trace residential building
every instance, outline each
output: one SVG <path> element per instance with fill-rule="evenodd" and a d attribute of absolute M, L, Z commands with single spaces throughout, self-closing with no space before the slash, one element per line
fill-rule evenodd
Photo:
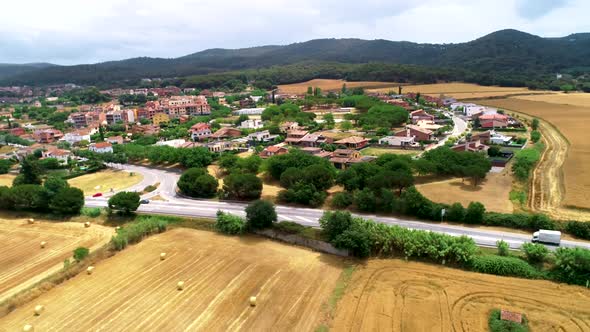
<path fill-rule="evenodd" d="M 415 141 L 419 142 L 424 141 L 429 141 L 434 140 L 433 132 L 427 129 L 423 129 L 417 126 L 413 125 L 409 125 L 405 127 L 407 128 L 402 130 L 395 133 L 394 136 L 403 137 L 414 137 Z"/>
<path fill-rule="evenodd" d="M 478 140 L 474 141 L 456 145 L 452 147 L 452 150 L 457 151 L 478 152 L 487 152 L 488 148 L 490 147 L 484 144 L 483 144 Z"/>
<path fill-rule="evenodd" d="M 281 132 L 286 133 L 293 130 L 298 130 L 300 127 L 298 122 L 283 122 L 279 127 Z"/>
<path fill-rule="evenodd" d="M 212 134 L 211 129 L 209 124 L 205 123 L 197 123 L 191 127 L 189 131 L 191 135 L 192 140 L 195 141 L 200 141 L 208 139 L 211 135 Z"/>
<path fill-rule="evenodd" d="M 106 119 L 107 124 L 111 125 L 116 123 L 123 122 L 123 116 L 121 111 L 111 111 L 106 113 Z"/>
<path fill-rule="evenodd" d="M 435 131 L 443 127 L 442 125 L 439 125 L 434 122 L 435 121 L 427 120 L 420 120 L 415 124 L 419 127 L 423 129 L 432 130 L 430 131 Z"/>
<path fill-rule="evenodd" d="M 234 112 L 235 115 L 261 115 L 265 108 L 244 108 Z"/>
<path fill-rule="evenodd" d="M 352 136 L 336 141 L 337 142 L 333 142 L 338 145 L 343 145 L 347 147 L 349 149 L 361 149 L 365 147 L 368 144 L 369 140 L 362 137 L 356 136 Z"/>
<path fill-rule="evenodd" d="M 184 146 L 186 143 L 187 142 L 183 139 L 173 139 L 175 140 L 159 141 L 154 144 L 157 146 L 167 146 L 177 148 L 185 147 Z"/>
<path fill-rule="evenodd" d="M 407 147 L 417 147 L 420 145 L 419 144 L 415 142 L 415 137 L 407 137 L 391 136 L 387 136 L 380 139 L 379 140 L 379 144 L 382 145 L 389 145 L 389 146 L 402 148 Z"/>
<path fill-rule="evenodd" d="M 74 127 L 79 128 L 87 126 L 89 122 L 89 118 L 87 113 L 83 113 L 79 112 L 80 113 L 73 113 L 69 115 L 68 121 L 74 125 Z"/>
<path fill-rule="evenodd" d="M 80 129 L 65 134 L 63 138 L 61 139 L 67 142 L 71 145 L 75 145 L 84 140 L 88 141 L 89 142 L 91 141 L 91 137 L 90 130 L 86 129 Z"/>
<path fill-rule="evenodd" d="M 173 119 L 185 115 L 197 116 L 200 115 L 207 115 L 211 113 L 211 108 L 205 96 L 174 96 L 169 99 L 162 102 L 162 107 L 169 116 L 169 117 Z"/>
<path fill-rule="evenodd" d="M 309 131 L 299 130 L 291 130 L 287 132 L 287 136 L 284 142 L 290 145 L 297 145 L 303 137 L 307 135 Z"/>
<path fill-rule="evenodd" d="M 303 137 L 299 140 L 298 145 L 302 146 L 303 147 L 318 147 L 322 144 L 327 143 L 332 143 L 333 139 L 330 138 L 322 135 L 322 134 L 309 133 Z"/>
<path fill-rule="evenodd" d="M 48 149 L 42 152 L 42 157 L 45 158 L 53 158 L 57 159 L 61 163 L 67 163 L 68 159 L 72 155 L 71 151 L 60 149 L 54 148 L 52 149 Z"/>
<path fill-rule="evenodd" d="M 302 152 L 308 154 L 322 158 L 328 159 L 332 156 L 332 152 L 330 152 L 326 151 L 319 147 L 305 147 L 300 149 Z"/>
<path fill-rule="evenodd" d="M 263 121 L 258 119 L 251 119 L 244 121 L 240 124 L 239 128 L 244 129 L 256 129 L 263 128 L 264 126 Z"/>
<path fill-rule="evenodd" d="M 145 135 L 148 136 L 155 135 L 159 134 L 160 130 L 159 126 L 153 125 L 136 125 L 132 127 L 131 132 L 133 134 Z"/>
<path fill-rule="evenodd" d="M 479 120 L 481 128 L 505 128 L 509 125 L 508 124 L 509 117 L 505 115 L 501 114 L 484 114 L 486 115 L 479 116 Z"/>
<path fill-rule="evenodd" d="M 26 133 L 25 129 L 21 127 L 16 127 L 18 128 L 11 128 L 9 131 L 10 135 L 17 136 L 21 136 L 26 134 Z"/>
<path fill-rule="evenodd" d="M 90 144 L 89 149 L 91 151 L 98 153 L 112 153 L 113 151 L 112 144 L 108 142 L 101 142 L 97 143 L 94 143 Z"/>
<path fill-rule="evenodd" d="M 123 144 L 124 142 L 124 140 L 122 136 L 114 136 L 106 138 L 106 141 L 112 144 Z"/>
<path fill-rule="evenodd" d="M 263 130 L 265 131 L 261 131 L 249 134 L 247 137 L 248 141 L 253 142 L 267 142 L 275 139 L 279 135 L 271 135 L 269 131 L 267 130 Z"/>
<path fill-rule="evenodd" d="M 415 124 L 419 122 L 417 121 L 425 120 L 433 122 L 435 118 L 434 115 L 429 114 L 425 111 L 423 110 L 417 110 L 410 113 L 410 118 L 412 123 Z"/>
<path fill-rule="evenodd" d="M 260 152 L 259 156 L 264 159 L 271 157 L 275 155 L 280 155 L 285 154 L 289 152 L 288 149 L 282 146 L 274 145 L 275 146 L 270 146 L 266 147 L 263 151 Z"/>
<path fill-rule="evenodd" d="M 159 125 L 162 123 L 168 123 L 170 120 L 169 116 L 167 114 L 163 113 L 156 113 L 153 117 L 152 119 L 152 123 L 155 125 Z"/>
<path fill-rule="evenodd" d="M 330 158 L 330 162 L 332 162 L 337 169 L 345 169 L 351 165 L 351 164 L 358 163 L 363 161 L 361 155 L 359 151 L 350 149 L 337 149 L 332 153 L 332 157 Z"/>
<path fill-rule="evenodd" d="M 226 127 L 218 130 L 210 136 L 211 138 L 216 139 L 222 139 L 229 138 L 238 137 L 242 136 L 241 130 L 234 128 Z"/>
<path fill-rule="evenodd" d="M 62 138 L 64 136 L 62 132 L 60 130 L 54 129 L 44 129 L 42 130 L 38 130 L 34 132 L 33 136 L 36 141 L 42 144 L 51 143 L 55 142 Z"/>

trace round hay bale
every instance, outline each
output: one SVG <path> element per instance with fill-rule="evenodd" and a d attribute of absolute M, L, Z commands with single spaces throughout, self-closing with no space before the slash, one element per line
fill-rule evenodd
<path fill-rule="evenodd" d="M 160 255 L 160 260 L 165 260 L 166 258 L 166 253 L 164 252 L 163 251 Z"/>
<path fill-rule="evenodd" d="M 23 329 L 24 332 L 33 332 L 34 330 L 34 329 L 33 325 L 28 324 L 24 326 Z"/>
<path fill-rule="evenodd" d="M 28 224 L 34 224 L 35 220 L 32 218 L 31 218 L 27 220 Z"/>
<path fill-rule="evenodd" d="M 45 248 L 47 244 L 47 242 L 46 241 L 42 241 L 41 243 L 40 241 L 40 246 L 41 248 Z"/>
<path fill-rule="evenodd" d="M 90 227 L 90 222 L 85 222 L 84 225 L 85 229 L 86 228 Z"/>
<path fill-rule="evenodd" d="M 256 306 L 257 297 L 256 296 L 252 296 L 249 298 L 249 302 L 250 306 Z"/>
<path fill-rule="evenodd" d="M 93 273 L 94 268 L 93 266 L 89 266 L 87 269 L 87 274 L 90 275 Z"/>
<path fill-rule="evenodd" d="M 35 305 L 34 311 L 36 316 L 38 316 L 42 314 L 45 309 L 46 308 L 42 305 L 37 305 L 36 307 Z"/>
<path fill-rule="evenodd" d="M 183 290 L 184 288 L 184 283 L 183 281 L 179 281 L 177 284 L 177 289 L 179 290 Z"/>

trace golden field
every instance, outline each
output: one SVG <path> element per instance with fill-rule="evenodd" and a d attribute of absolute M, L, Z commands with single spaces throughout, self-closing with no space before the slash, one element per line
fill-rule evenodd
<path fill-rule="evenodd" d="M 305 94 L 310 86 L 314 88 L 317 87 L 325 91 L 332 91 L 341 90 L 343 84 L 346 84 L 347 88 L 350 89 L 358 87 L 369 89 L 386 88 L 388 91 L 392 89 L 396 91 L 400 83 L 366 81 L 354 82 L 348 82 L 343 80 L 331 79 L 316 79 L 305 82 L 282 85 L 278 86 L 280 93 L 293 94 Z"/>
<path fill-rule="evenodd" d="M 134 172 L 133 175 L 126 171 L 108 169 L 103 171 L 84 175 L 68 180 L 68 182 L 72 187 L 76 187 L 82 190 L 86 196 L 92 195 L 96 193 L 104 193 L 109 192 L 111 188 L 116 191 L 130 187 L 139 183 L 143 180 L 143 175 Z"/>
<path fill-rule="evenodd" d="M 420 92 L 422 94 L 438 97 L 442 95 L 459 99 L 485 98 L 503 96 L 526 94 L 540 94 L 551 93 L 547 91 L 535 91 L 520 87 L 516 88 L 509 87 L 487 86 L 481 86 L 476 84 L 464 83 L 439 83 L 435 84 L 409 85 L 404 85 L 402 92 L 407 93 L 411 92 L 416 93 Z M 367 92 L 376 92 L 387 93 L 392 89 L 377 88 L 379 89 L 368 89 Z M 393 91 L 397 92 L 397 88 Z"/>

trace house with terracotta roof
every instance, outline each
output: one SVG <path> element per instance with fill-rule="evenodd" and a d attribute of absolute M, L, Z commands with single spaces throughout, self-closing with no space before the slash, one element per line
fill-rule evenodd
<path fill-rule="evenodd" d="M 287 132 L 287 136 L 284 142 L 290 145 L 295 145 L 299 144 L 300 140 L 308 134 L 308 131 L 300 130 L 291 130 Z"/>
<path fill-rule="evenodd" d="M 451 148 L 452 150 L 462 152 L 460 151 L 471 152 L 487 152 L 489 148 L 489 146 L 481 143 L 478 139 L 477 141 L 474 141 L 456 145 Z"/>
<path fill-rule="evenodd" d="M 273 146 L 269 146 L 259 153 L 259 156 L 264 159 L 271 157 L 275 155 L 280 155 L 285 154 L 289 152 L 288 149 L 282 146 L 275 145 Z"/>
<path fill-rule="evenodd" d="M 479 116 L 480 126 L 483 128 L 506 128 L 508 125 L 509 117 L 503 114 L 499 114 L 498 113 L 494 114 L 486 114 Z"/>
<path fill-rule="evenodd" d="M 148 136 L 155 135 L 159 134 L 160 130 L 161 129 L 157 126 L 153 125 L 136 125 L 132 127 L 131 132 L 133 134 L 145 135 Z"/>
<path fill-rule="evenodd" d="M 300 149 L 302 152 L 308 154 L 322 158 L 329 159 L 332 155 L 332 153 L 324 150 L 319 147 L 305 147 Z"/>
<path fill-rule="evenodd" d="M 52 149 L 48 149 L 42 152 L 42 158 L 53 158 L 57 159 L 61 163 L 66 163 L 68 159 L 72 154 L 71 151 L 61 149 L 53 148 Z"/>
<path fill-rule="evenodd" d="M 112 144 L 108 142 L 101 142 L 97 143 L 94 143 L 90 144 L 89 149 L 90 151 L 98 153 L 112 153 L 113 151 Z"/>
<path fill-rule="evenodd" d="M 331 158 L 329 159 L 332 164 L 338 169 L 345 169 L 353 164 L 368 161 L 369 159 L 365 160 L 361 155 L 359 151 L 351 149 L 336 149 L 332 154 Z"/>
<path fill-rule="evenodd" d="M 405 130 L 404 129 L 395 133 L 394 132 L 394 136 L 403 137 L 414 137 L 414 140 L 418 142 L 423 141 L 429 141 L 434 140 L 434 136 L 432 131 L 427 129 L 421 128 L 417 126 L 413 125 L 407 125 Z"/>
<path fill-rule="evenodd" d="M 123 144 L 124 142 L 124 140 L 122 136 L 114 136 L 106 138 L 106 141 L 112 144 Z"/>
<path fill-rule="evenodd" d="M 63 138 L 61 139 L 67 142 L 71 145 L 77 144 L 78 143 L 84 140 L 90 142 L 91 138 L 91 135 L 90 130 L 86 129 L 80 129 L 65 134 Z"/>
<path fill-rule="evenodd" d="M 189 129 L 189 130 L 191 137 L 193 141 L 200 141 L 205 140 L 210 137 L 212 133 L 211 130 L 210 125 L 206 123 L 198 123 L 194 125 Z"/>
<path fill-rule="evenodd" d="M 313 133 L 309 133 L 303 137 L 299 140 L 298 145 L 305 147 L 317 147 L 325 143 L 332 143 L 334 139 L 318 134 Z"/>
<path fill-rule="evenodd" d="M 387 136 L 380 139 L 379 140 L 379 144 L 382 145 L 388 145 L 388 146 L 404 148 L 409 147 L 419 147 L 419 144 L 415 142 L 415 137 L 407 137 L 391 136 Z"/>
<path fill-rule="evenodd" d="M 426 111 L 422 110 L 417 110 L 410 113 L 410 118 L 412 123 L 415 124 L 422 120 L 432 121 L 433 122 L 435 118 L 433 115 L 427 113 Z"/>
<path fill-rule="evenodd" d="M 218 130 L 210 136 L 211 138 L 216 139 L 222 139 L 240 137 L 242 136 L 241 130 L 234 128 L 229 127 L 225 127 Z"/>
<path fill-rule="evenodd" d="M 356 150 L 364 148 L 368 144 L 369 140 L 365 138 L 357 136 L 351 136 L 334 142 L 335 144 L 340 145 L 346 146 L 349 149 L 356 149 Z"/>
<path fill-rule="evenodd" d="M 39 130 L 34 132 L 33 136 L 37 142 L 41 143 L 42 144 L 55 142 L 60 139 L 64 136 L 62 132 L 60 130 L 54 129 L 42 129 L 44 130 Z"/>

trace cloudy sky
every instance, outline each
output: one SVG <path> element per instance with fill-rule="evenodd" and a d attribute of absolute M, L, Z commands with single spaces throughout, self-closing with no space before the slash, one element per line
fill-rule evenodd
<path fill-rule="evenodd" d="M 351 37 L 367 39 L 405 40 L 419 42 L 445 43 L 469 41 L 499 29 L 512 28 L 547 37 L 558 37 L 573 33 L 590 31 L 590 0 L 367 0 L 361 1 L 339 0 L 63 0 L 3 0 L 0 12 L 0 63 L 50 62 L 60 64 L 90 63 L 141 56 L 166 57 L 177 57 L 210 48 L 235 48 L 274 44 L 286 44 L 318 38 L 336 38 Z"/>

